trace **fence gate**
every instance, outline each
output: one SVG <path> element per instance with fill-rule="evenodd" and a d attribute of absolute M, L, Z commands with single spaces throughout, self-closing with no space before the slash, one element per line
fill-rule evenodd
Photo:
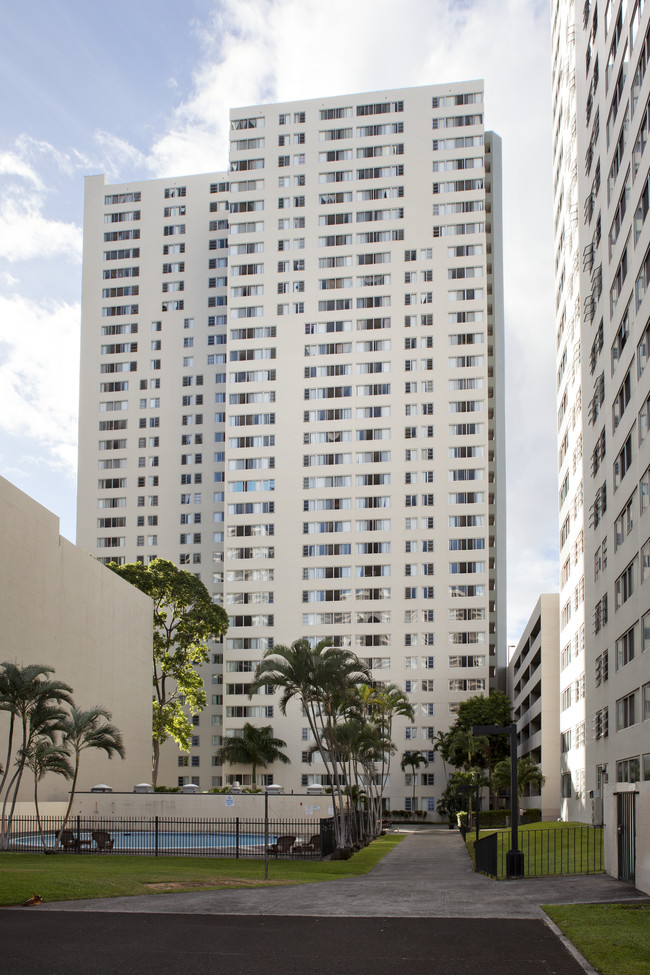
<path fill-rule="evenodd" d="M 618 879 L 629 882 L 634 883 L 635 879 L 635 834 L 636 828 L 635 805 L 636 794 L 632 792 L 617 793 L 617 835 L 618 857 Z"/>

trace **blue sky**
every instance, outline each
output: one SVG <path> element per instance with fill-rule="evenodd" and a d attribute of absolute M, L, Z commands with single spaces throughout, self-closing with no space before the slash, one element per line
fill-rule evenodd
<path fill-rule="evenodd" d="M 536 0 L 402 0 L 398 8 L 392 0 L 185 0 L 94 0 L 34 1 L 5 5 L 0 53 L 0 401 L 0 473 L 61 517 L 61 533 L 74 541 L 82 202 L 84 175 L 104 172 L 113 181 L 225 169 L 228 137 L 228 108 L 260 102 L 478 78 L 486 82 L 486 124 L 503 137 L 509 564 L 509 638 L 516 641 L 540 592 L 557 590 L 557 468 L 555 418 L 550 81 L 550 23 L 547 3 Z"/>

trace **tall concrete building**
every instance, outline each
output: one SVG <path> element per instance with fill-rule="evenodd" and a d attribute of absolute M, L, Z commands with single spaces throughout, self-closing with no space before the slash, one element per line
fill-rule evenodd
<path fill-rule="evenodd" d="M 560 625 L 560 703 L 563 815 L 588 820 L 603 783 L 634 781 L 650 775 L 650 667 L 650 591 L 647 582 L 650 571 L 650 445 L 647 437 L 650 412 L 650 305 L 646 295 L 650 278 L 650 221 L 645 221 L 648 209 L 650 154 L 645 152 L 650 124 L 650 7 L 639 0 L 579 4 L 558 0 L 552 4 L 553 104 L 559 496 L 561 564 Z"/>
<path fill-rule="evenodd" d="M 109 186 L 101 175 L 86 181 L 78 542 L 104 561 L 167 558 L 199 575 L 230 616 L 230 630 L 205 669 L 209 708 L 197 721 L 195 742 L 177 772 L 206 788 L 246 777 L 248 769 L 216 766 L 215 753 L 224 736 L 239 734 L 245 721 L 268 723 L 287 743 L 292 765 L 265 773 L 294 790 L 322 781 L 324 767 L 310 755 L 309 731 L 297 705 L 283 718 L 273 695 L 247 696 L 251 675 L 266 649 L 303 637 L 348 646 L 371 668 L 374 681 L 396 683 L 410 696 L 416 711 L 415 725 L 399 720 L 393 732 L 399 751 L 425 750 L 430 761 L 416 788 L 417 806 L 431 811 L 445 781 L 431 738 L 452 723 L 459 701 L 505 684 L 505 511 L 500 140 L 484 130 L 483 83 L 470 82 L 233 109 L 229 172 Z M 401 772 L 393 772 L 387 794 L 394 809 L 408 807 L 412 789 Z"/>

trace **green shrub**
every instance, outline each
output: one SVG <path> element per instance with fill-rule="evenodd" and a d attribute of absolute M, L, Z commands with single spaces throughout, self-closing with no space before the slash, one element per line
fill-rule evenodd
<path fill-rule="evenodd" d="M 180 786 L 173 787 L 165 786 L 158 786 L 158 785 L 154 787 L 154 793 L 180 793 L 181 789 Z"/>
<path fill-rule="evenodd" d="M 535 822 L 542 822 L 541 808 L 528 808 L 524 813 L 521 820 L 523 824 L 527 824 Z"/>
<path fill-rule="evenodd" d="M 509 814 L 507 810 L 488 810 L 479 812 L 479 826 L 486 829 L 491 828 L 503 827 L 507 826 L 506 819 L 507 816 L 509 821 Z"/>

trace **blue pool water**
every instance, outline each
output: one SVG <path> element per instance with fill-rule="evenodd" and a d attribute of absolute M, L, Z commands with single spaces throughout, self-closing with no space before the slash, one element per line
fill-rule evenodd
<path fill-rule="evenodd" d="M 238 839 L 235 832 L 169 832 L 161 830 L 158 834 L 157 852 L 186 850 L 210 852 L 219 849 L 235 849 L 238 845 L 240 849 L 263 852 L 265 843 L 264 833 L 254 834 L 240 833 Z M 156 835 L 154 831 L 122 830 L 109 830 L 110 835 L 114 842 L 111 852 L 152 851 L 156 850 Z M 38 834 L 15 837 L 11 845 L 20 850 L 42 850 L 42 841 Z M 80 834 L 82 842 L 82 852 L 97 848 L 92 840 L 91 831 L 82 830 Z M 278 835 L 269 833 L 268 840 L 270 844 L 276 842 Z M 49 846 L 53 841 L 53 837 L 47 834 L 46 841 Z"/>

